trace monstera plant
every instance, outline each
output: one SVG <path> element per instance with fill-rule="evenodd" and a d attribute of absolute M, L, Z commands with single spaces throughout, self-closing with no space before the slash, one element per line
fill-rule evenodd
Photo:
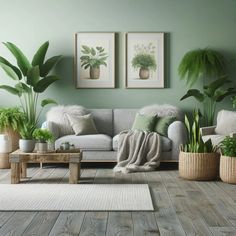
<path fill-rule="evenodd" d="M 20 131 L 23 135 L 28 138 L 32 137 L 33 132 L 36 127 L 38 123 L 41 112 L 44 107 L 49 104 L 56 103 L 53 99 L 45 99 L 39 100 L 39 96 L 53 83 L 59 79 L 59 77 L 55 75 L 50 75 L 50 72 L 62 56 L 55 56 L 45 60 L 45 58 L 49 45 L 48 41 L 41 45 L 33 57 L 31 63 L 28 59 L 23 53 L 17 46 L 10 42 L 3 43 L 12 54 L 16 60 L 17 66 L 13 64 L 6 59 L 0 56 L 0 67 L 5 71 L 9 78 L 16 82 L 14 86 L 4 85 L 0 85 L 0 89 L 3 89 L 12 94 L 18 97 L 23 111 L 27 119 Z M 41 109 L 38 111 L 38 107 L 39 101 L 41 104 Z"/>

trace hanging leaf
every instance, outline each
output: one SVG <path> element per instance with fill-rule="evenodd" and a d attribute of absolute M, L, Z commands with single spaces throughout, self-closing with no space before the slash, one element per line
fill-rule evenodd
<path fill-rule="evenodd" d="M 18 76 L 12 68 L 7 65 L 6 65 L 2 63 L 0 63 L 0 65 L 4 71 L 5 71 L 8 76 L 14 80 L 18 80 L 19 79 Z"/>
<path fill-rule="evenodd" d="M 60 60 L 62 56 L 60 55 L 58 56 L 56 56 L 52 57 L 45 62 L 40 68 L 40 76 L 43 77 L 47 76 L 48 74 L 52 69 L 58 62 Z"/>
<path fill-rule="evenodd" d="M 188 90 L 186 95 L 185 95 L 180 99 L 181 101 L 189 97 L 193 97 L 199 101 L 199 102 L 203 102 L 204 98 L 204 94 L 202 94 L 199 90 L 195 89 L 192 89 Z"/>
<path fill-rule="evenodd" d="M 22 76 L 21 72 L 17 67 L 13 65 L 8 61 L 4 58 L 0 56 L 0 63 L 2 63 L 12 68 L 13 71 L 14 69 L 14 71 L 17 75 L 19 80 L 21 80 Z"/>
<path fill-rule="evenodd" d="M 41 106 L 44 107 L 49 104 L 57 104 L 57 102 L 55 100 L 51 99 L 45 99 L 41 101 Z"/>
<path fill-rule="evenodd" d="M 52 76 L 54 75 L 50 76 L 49 76 L 42 79 L 38 81 L 38 83 L 33 87 L 35 88 L 33 88 L 35 92 L 40 93 L 44 92 L 50 85 L 56 81 L 60 80 L 59 79 L 59 77 L 57 76 Z"/>
<path fill-rule="evenodd" d="M 18 89 L 15 88 L 7 85 L 0 85 L 0 89 L 6 90 L 8 92 L 14 95 L 21 96 L 21 94 Z"/>
<path fill-rule="evenodd" d="M 24 75 L 26 76 L 28 69 L 32 68 L 30 63 L 26 57 L 20 49 L 15 45 L 13 43 L 7 42 L 8 43 L 3 43 L 11 52 L 13 54 L 17 61 L 17 63 L 20 69 L 23 74 Z"/>
<path fill-rule="evenodd" d="M 31 64 L 34 66 L 38 65 L 41 66 L 44 62 L 45 57 L 49 46 L 49 41 L 47 41 L 43 44 L 42 44 L 34 56 Z"/>
<path fill-rule="evenodd" d="M 39 70 L 39 66 L 34 66 L 36 67 L 33 67 L 28 70 L 27 77 L 27 84 L 34 87 L 36 85 L 40 78 L 39 75 L 40 71 Z"/>

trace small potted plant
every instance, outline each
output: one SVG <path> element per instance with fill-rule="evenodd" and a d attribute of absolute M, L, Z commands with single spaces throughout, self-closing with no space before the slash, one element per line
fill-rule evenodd
<path fill-rule="evenodd" d="M 103 47 L 101 47 L 97 46 L 96 48 L 92 47 L 89 47 L 85 45 L 82 45 L 82 51 L 80 51 L 84 54 L 80 57 L 81 64 L 81 68 L 82 66 L 85 70 L 89 68 L 90 70 L 90 79 L 99 79 L 100 75 L 100 66 L 102 65 L 107 66 L 106 60 L 108 56 Z"/>
<path fill-rule="evenodd" d="M 236 138 L 227 136 L 220 144 L 219 146 L 221 151 L 220 164 L 220 176 L 221 180 L 227 183 L 231 183 L 236 184 Z"/>
<path fill-rule="evenodd" d="M 179 173 L 180 177 L 191 180 L 212 180 L 216 178 L 218 174 L 219 166 L 219 153 L 215 152 L 215 148 L 213 148 L 212 143 L 210 139 L 204 143 L 201 136 L 200 129 L 200 123 L 201 113 L 196 110 L 193 113 L 193 121 L 191 125 L 187 116 L 185 116 L 185 124 L 187 129 L 188 137 L 188 142 L 181 146 L 181 151 L 179 157 Z"/>
<path fill-rule="evenodd" d="M 33 133 L 33 137 L 38 141 L 38 148 L 37 152 L 39 153 L 43 153 L 47 152 L 48 148 L 48 142 L 52 142 L 54 139 L 53 135 L 49 130 L 45 129 L 37 128 L 39 129 L 35 129 Z"/>

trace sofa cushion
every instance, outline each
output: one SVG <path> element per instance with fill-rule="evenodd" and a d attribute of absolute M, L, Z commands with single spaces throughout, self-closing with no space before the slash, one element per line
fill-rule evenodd
<path fill-rule="evenodd" d="M 223 142 L 223 139 L 227 136 L 223 135 L 204 135 L 203 137 L 202 135 L 203 142 L 205 142 L 210 139 L 211 139 L 213 146 L 214 146 L 218 145 L 222 140 Z"/>
<path fill-rule="evenodd" d="M 162 136 L 160 136 L 161 142 L 162 142 L 162 146 L 161 147 L 162 151 L 166 152 L 171 150 L 172 143 L 170 139 L 166 137 Z M 118 144 L 119 134 L 115 136 L 114 135 L 112 143 L 113 149 L 113 150 L 117 151 L 118 148 Z"/>
<path fill-rule="evenodd" d="M 224 110 L 220 110 L 222 111 L 218 112 L 217 119 L 217 125 L 215 131 L 216 134 L 225 135 L 229 135 L 231 133 L 236 133 L 236 112 Z"/>
<path fill-rule="evenodd" d="M 168 136 L 168 129 L 169 125 L 175 121 L 176 119 L 176 117 L 167 116 L 165 117 L 157 117 L 157 121 L 155 127 L 154 126 L 154 131 L 160 134 L 160 135 L 167 136 Z"/>
<path fill-rule="evenodd" d="M 72 127 L 75 134 L 78 135 L 99 134 L 98 133 L 98 132 L 95 125 L 92 117 L 91 114 L 88 114 L 83 116 L 79 116 L 69 115 L 67 114 L 68 119 Z"/>
<path fill-rule="evenodd" d="M 149 132 L 153 131 L 154 126 L 156 122 L 156 118 L 157 117 L 153 116 L 144 115 L 137 113 L 135 117 L 135 118 L 134 122 L 132 126 L 132 130 L 149 131 Z"/>
<path fill-rule="evenodd" d="M 81 135 L 83 136 L 70 135 L 64 136 L 60 138 L 55 141 L 55 147 L 56 149 L 60 148 L 60 145 L 65 142 L 70 142 L 70 144 L 74 144 L 75 146 L 75 148 L 80 148 L 83 150 L 97 150 L 108 151 L 112 150 L 112 139 L 110 136 L 102 134 L 94 134 L 92 135 Z"/>

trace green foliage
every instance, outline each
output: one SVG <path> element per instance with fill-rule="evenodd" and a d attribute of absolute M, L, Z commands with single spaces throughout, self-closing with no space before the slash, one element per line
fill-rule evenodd
<path fill-rule="evenodd" d="M 186 115 L 185 118 L 185 123 L 188 135 L 188 141 L 186 144 L 182 145 L 181 150 L 185 152 L 198 153 L 208 153 L 213 152 L 213 147 L 210 139 L 206 142 L 204 143 L 201 136 L 200 129 L 200 121 L 202 117 L 202 116 L 199 110 L 194 110 L 193 112 L 192 123 L 190 120 Z"/>
<path fill-rule="evenodd" d="M 227 136 L 219 145 L 220 148 L 223 155 L 226 156 L 232 157 L 236 157 L 236 138 L 231 137 Z"/>
<path fill-rule="evenodd" d="M 233 108 L 236 108 L 236 96 L 234 96 L 231 98 L 233 103 Z"/>
<path fill-rule="evenodd" d="M 182 59 L 178 68 L 178 73 L 181 79 L 186 79 L 187 83 L 191 87 L 201 76 L 203 79 L 207 79 L 204 77 L 214 77 L 218 78 L 221 76 L 226 74 L 225 71 L 225 60 L 223 56 L 218 52 L 214 50 L 207 48 L 205 49 L 199 49 L 187 52 Z"/>
<path fill-rule="evenodd" d="M 22 123 L 18 129 L 19 132 L 22 139 L 28 140 L 32 140 L 33 138 L 33 133 L 36 128 L 36 127 L 35 123 L 30 123 L 27 119 L 26 117 L 23 123 Z"/>
<path fill-rule="evenodd" d="M 157 66 L 156 61 L 154 56 L 150 54 L 140 53 L 138 54 L 136 54 L 132 60 L 132 66 L 137 69 L 137 68 L 146 69 L 150 69 L 154 71 L 156 70 Z"/>
<path fill-rule="evenodd" d="M 45 99 L 41 102 L 42 108 L 38 113 L 37 108 L 39 100 L 39 94 L 44 92 L 50 85 L 59 79 L 59 77 L 55 75 L 48 75 L 51 70 L 57 63 L 60 60 L 61 56 L 50 57 L 45 63 L 45 58 L 49 45 L 48 41 L 42 44 L 35 54 L 31 63 L 19 48 L 11 42 L 3 43 L 15 57 L 18 67 L 13 65 L 3 57 L 0 57 L 0 67 L 5 71 L 8 76 L 16 82 L 15 86 L 4 85 L 0 85 L 0 89 L 3 89 L 10 93 L 19 97 L 20 103 L 27 120 L 26 119 L 25 127 L 22 126 L 21 129 L 22 136 L 28 137 L 32 135 L 31 128 L 36 127 L 43 107 L 48 104 L 56 102 L 51 99 Z"/>
<path fill-rule="evenodd" d="M 4 129 L 11 128 L 16 131 L 16 129 L 17 131 L 22 124 L 23 124 L 25 114 L 17 107 L 12 107 L 14 108 L 0 108 L 0 132 L 4 130 Z"/>
<path fill-rule="evenodd" d="M 194 97 L 197 101 L 202 102 L 204 105 L 204 110 L 205 126 L 209 126 L 213 125 L 215 114 L 216 108 L 216 104 L 220 102 L 225 98 L 232 95 L 236 94 L 236 90 L 234 87 L 230 87 L 226 88 L 227 83 L 228 84 L 233 82 L 224 78 L 220 78 L 203 87 L 203 91 L 201 91 L 197 89 L 191 89 L 187 91 L 187 93 L 179 100 L 183 100 L 190 97 Z"/>
<path fill-rule="evenodd" d="M 53 141 L 54 139 L 53 135 L 49 130 L 45 129 L 42 129 L 38 128 L 40 129 L 35 129 L 33 133 L 33 137 L 37 140 L 42 143 Z"/>
<path fill-rule="evenodd" d="M 91 48 L 85 45 L 82 45 L 82 51 L 80 51 L 84 54 L 80 57 L 81 63 L 81 67 L 85 68 L 83 69 L 92 68 L 97 68 L 101 65 L 107 66 L 106 60 L 108 57 L 107 53 L 106 53 L 104 48 L 100 47 L 96 47 L 96 48 L 91 47 Z"/>

